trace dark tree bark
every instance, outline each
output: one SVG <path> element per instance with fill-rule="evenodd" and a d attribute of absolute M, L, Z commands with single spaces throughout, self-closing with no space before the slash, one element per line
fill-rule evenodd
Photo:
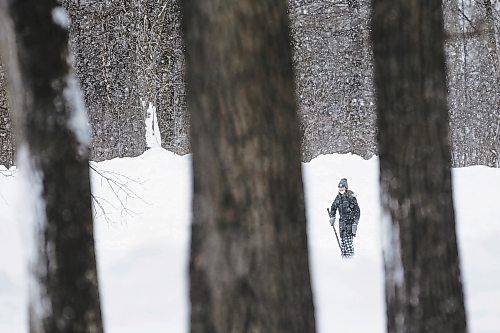
<path fill-rule="evenodd" d="M 191 120 L 191 139 L 193 154 L 194 194 L 190 268 L 191 332 L 244 332 L 303 333 L 315 331 L 314 313 L 310 281 L 298 130 L 286 9 L 286 0 L 266 0 L 225 1 L 221 0 L 200 1 L 186 0 L 183 7 L 184 27 L 187 55 L 188 106 Z"/>
<path fill-rule="evenodd" d="M 5 83 L 5 74 L 4 65 L 2 64 L 2 60 L 0 57 L 0 165 L 3 165 L 8 168 L 14 164 L 14 137 L 12 129 L 12 123 L 9 115 L 8 106 Z"/>
<path fill-rule="evenodd" d="M 348 59 L 342 59 L 342 62 L 347 62 L 348 76 L 347 80 L 346 109 L 346 123 L 339 126 L 343 136 L 346 136 L 351 146 L 349 151 L 369 159 L 376 152 L 375 137 L 373 129 L 374 125 L 374 107 L 369 106 L 373 99 L 372 74 L 371 65 L 365 65 L 373 59 L 367 57 L 367 47 L 365 46 L 368 35 L 366 32 L 367 25 L 363 7 L 369 7 L 368 3 L 361 0 L 347 0 L 348 16 L 348 20 L 349 34 Z M 333 85 L 335 86 L 329 89 L 337 89 L 337 85 Z M 367 87 L 367 81 L 371 84 Z"/>
<path fill-rule="evenodd" d="M 451 333 L 466 332 L 466 320 L 456 236 L 451 180 L 446 80 L 445 73 L 444 38 L 441 1 L 398 0 L 373 0 L 373 34 L 378 124 L 381 193 L 383 206 L 387 215 L 386 245 L 384 252 L 388 332 L 434 332 Z"/>
<path fill-rule="evenodd" d="M 136 64 L 143 64 L 137 50 L 142 46 L 138 44 L 139 10 L 141 0 L 104 0 L 96 1 L 62 0 L 63 5 L 68 11 L 71 17 L 70 37 L 71 47 L 75 57 L 75 70 L 82 86 L 92 128 L 91 159 L 97 161 L 126 156 L 133 157 L 141 154 L 146 150 L 145 127 L 145 117 L 146 111 L 141 104 L 141 89 L 145 82 L 139 80 L 136 73 Z"/>
<path fill-rule="evenodd" d="M 488 133 L 489 145 L 487 153 L 489 156 L 489 161 L 488 165 L 500 168 L 500 140 L 499 136 L 500 130 L 500 50 L 498 46 L 497 38 L 500 40 L 500 38 L 496 37 L 495 20 L 500 19 L 494 15 L 495 9 L 490 0 L 483 0 L 486 13 L 486 26 L 488 53 L 488 57 L 491 62 L 494 72 L 496 85 L 494 96 L 490 96 L 493 100 L 493 109 L 496 111 L 491 122 L 494 124 L 491 128 L 492 130 Z"/>
<path fill-rule="evenodd" d="M 151 16 L 157 20 L 159 16 L 156 12 L 161 12 L 163 16 L 161 19 L 162 24 L 161 29 L 158 33 L 158 53 L 152 55 L 160 63 L 155 66 L 154 88 L 155 103 L 158 113 L 158 120 L 162 141 L 162 147 L 177 154 L 182 155 L 186 154 L 190 152 L 189 136 L 189 120 L 187 114 L 186 100 L 184 47 L 181 29 L 181 15 L 180 4 L 183 0 L 164 0 L 165 4 L 163 9 L 159 10 L 156 1 L 150 0 L 152 9 Z"/>
<path fill-rule="evenodd" d="M 494 69 L 494 74 L 496 79 L 497 87 L 500 86 L 500 57 L 496 39 L 495 34 L 495 20 L 494 9 L 491 0 L 483 0 L 484 2 L 483 4 L 485 9 L 486 27 L 487 40 L 489 55 L 488 55 Z"/>
<path fill-rule="evenodd" d="M 4 27 L 10 22 L 11 41 L 16 41 L 16 45 L 4 45 L 3 50 L 9 50 L 7 60 L 13 104 L 12 109 L 16 120 L 18 151 L 25 156 L 26 164 L 20 167 L 27 171 L 32 170 L 28 173 L 31 189 L 25 196 L 32 196 L 33 207 L 29 207 L 33 212 L 34 251 L 30 269 L 32 283 L 30 287 L 30 333 L 96 333 L 103 332 L 100 307 L 94 246 L 88 162 L 88 140 L 80 124 L 84 110 L 79 105 L 80 92 L 68 61 L 68 33 L 64 26 L 63 10 L 55 0 L 0 1 L 0 14 Z"/>
<path fill-rule="evenodd" d="M 369 159 L 376 153 L 374 93 L 372 83 L 373 79 L 372 56 L 368 41 L 369 33 L 369 0 L 330 1 L 326 0 L 289 0 L 289 12 L 291 23 L 294 64 L 299 102 L 299 117 L 303 134 L 302 157 L 304 161 L 309 161 L 321 154 L 342 153 L 353 153 Z"/>

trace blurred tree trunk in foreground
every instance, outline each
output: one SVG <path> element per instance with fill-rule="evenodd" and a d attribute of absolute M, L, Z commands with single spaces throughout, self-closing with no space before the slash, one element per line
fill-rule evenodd
<path fill-rule="evenodd" d="M 310 280 L 299 141 L 288 25 L 286 13 L 287 5 L 284 0 L 206 1 L 186 0 L 183 7 L 184 29 L 187 54 L 188 107 L 191 121 L 191 141 L 193 153 L 194 194 L 190 268 L 191 332 L 237 332 L 310 333 L 315 331 L 314 313 Z"/>
<path fill-rule="evenodd" d="M 444 36 L 441 3 L 437 1 L 424 2 L 416 0 L 373 0 L 373 34 L 378 122 L 378 136 L 380 159 L 380 177 L 382 202 L 387 215 L 384 253 L 388 332 L 413 333 L 433 332 L 448 333 L 466 332 L 466 321 L 452 197 L 446 79 L 445 72 Z"/>
<path fill-rule="evenodd" d="M 103 333 L 94 247 L 88 160 L 88 145 L 89 139 L 84 107 L 78 84 L 68 62 L 68 45 L 67 16 L 56 0 L 0 1 L 0 20 L 4 37 L 3 54 L 8 66 L 12 111 L 16 122 L 18 150 L 22 163 L 21 168 L 27 173 L 29 190 L 25 195 L 31 217 L 30 232 L 34 234 L 34 242 L 30 260 L 30 333 Z M 19 212 L 21 221 L 24 212 Z"/>

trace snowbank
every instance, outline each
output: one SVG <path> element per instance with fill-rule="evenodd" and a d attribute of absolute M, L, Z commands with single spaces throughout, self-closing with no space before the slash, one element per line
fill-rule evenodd
<path fill-rule="evenodd" d="M 153 148 L 139 157 L 117 159 L 92 164 L 92 177 L 93 193 L 100 203 L 94 205 L 96 212 L 96 242 L 105 325 L 107 333 L 132 333 L 187 332 L 188 314 L 187 274 L 191 189 L 191 156 L 180 157 L 159 148 Z M 342 332 L 385 332 L 385 317 L 378 189 L 378 161 L 375 157 L 367 161 L 353 155 L 324 155 L 303 165 L 312 274 L 318 329 L 319 333 Z M 497 263 L 500 256 L 500 205 L 500 170 L 483 167 L 470 167 L 454 170 L 454 196 L 469 318 L 470 333 L 491 333 L 500 331 L 500 267 Z M 0 176 L 0 332 L 19 333 L 27 331 L 26 308 L 27 286 L 23 255 L 25 247 L 16 219 L 17 213 L 14 209 L 14 198 L 18 196 L 18 176 L 13 168 L 14 176 Z M 361 209 L 361 218 L 355 243 L 356 257 L 352 260 L 342 260 L 326 211 L 335 195 L 337 182 L 342 177 L 348 178 L 350 188 L 356 193 Z"/>

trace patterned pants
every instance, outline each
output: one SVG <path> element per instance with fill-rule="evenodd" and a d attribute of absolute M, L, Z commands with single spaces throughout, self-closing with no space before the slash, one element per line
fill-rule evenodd
<path fill-rule="evenodd" d="M 341 240 L 341 253 L 342 257 L 347 258 L 351 257 L 354 255 L 353 238 L 352 234 L 348 233 L 346 233 L 342 235 Z"/>

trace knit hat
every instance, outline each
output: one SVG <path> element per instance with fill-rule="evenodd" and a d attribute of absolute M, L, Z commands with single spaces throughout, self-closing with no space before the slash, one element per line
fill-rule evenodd
<path fill-rule="evenodd" d="M 342 178 L 339 183 L 338 186 L 339 187 L 343 187 L 348 188 L 347 178 L 346 180 L 346 178 Z"/>

